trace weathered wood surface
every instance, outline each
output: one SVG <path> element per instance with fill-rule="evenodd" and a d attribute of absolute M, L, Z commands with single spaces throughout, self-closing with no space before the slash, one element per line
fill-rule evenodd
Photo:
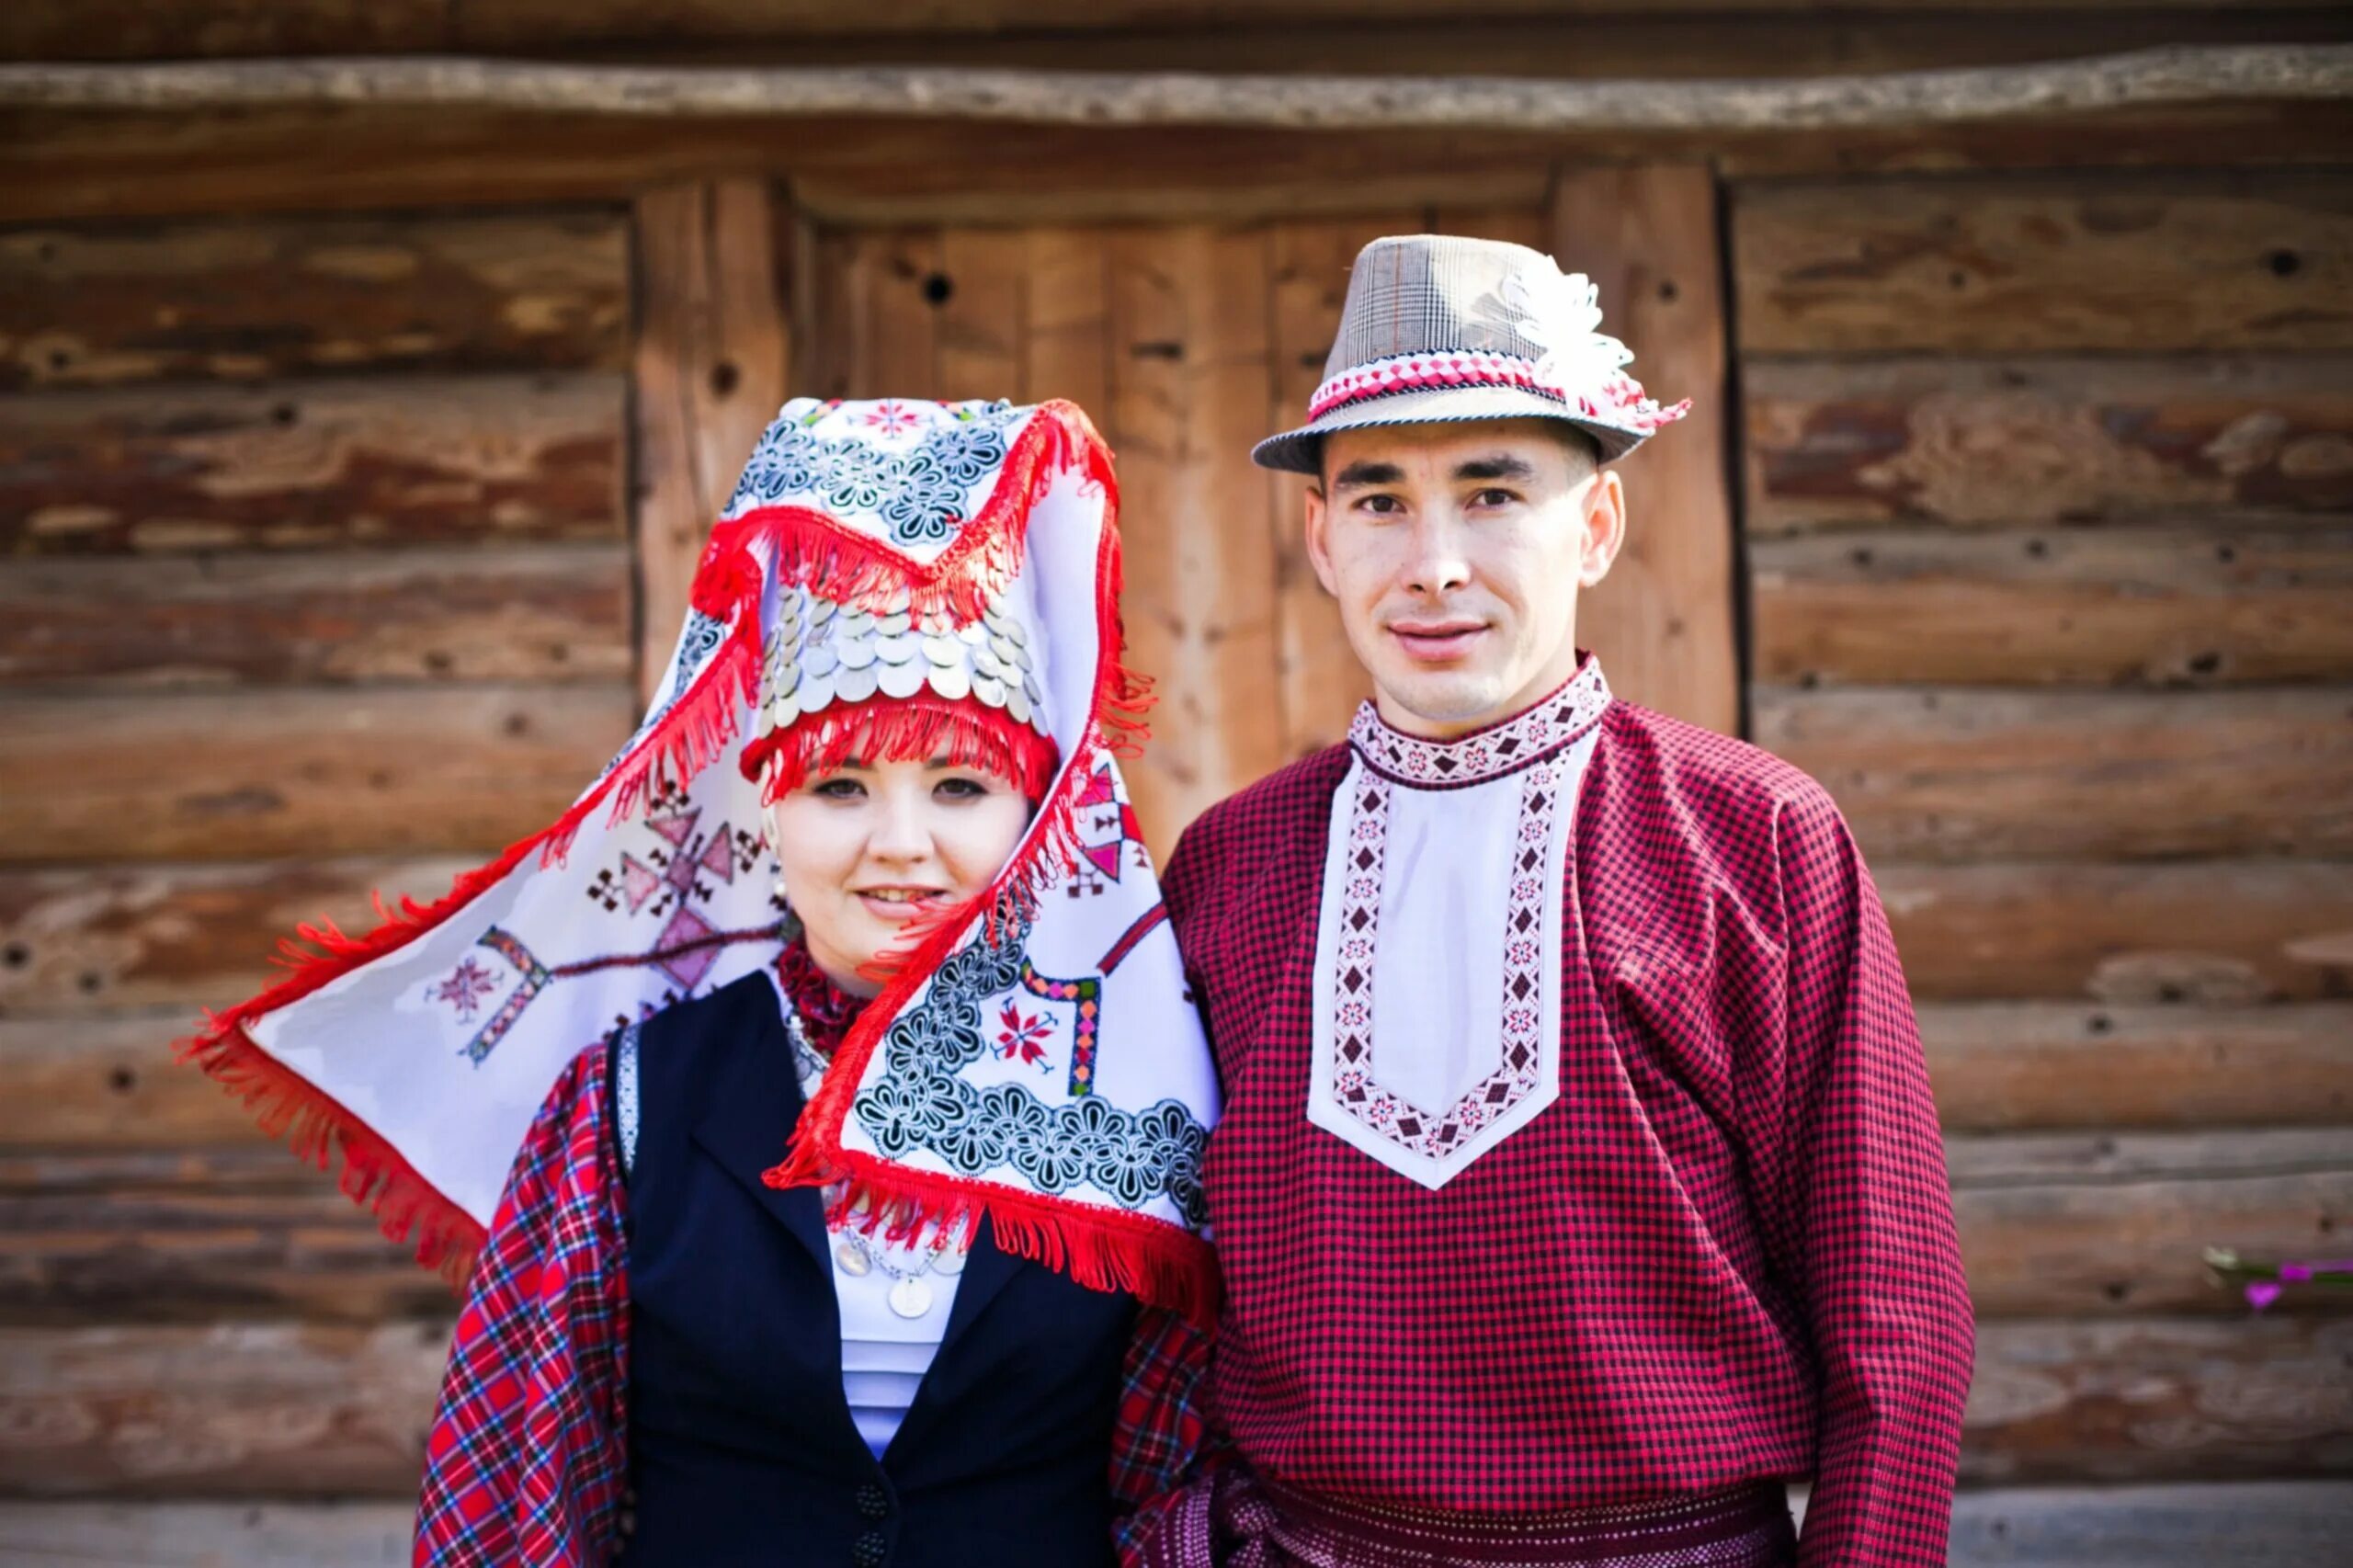
<path fill-rule="evenodd" d="M 391 378 L 351 381 L 297 381 L 265 387 L 184 386 L 18 394 L 0 401 L 0 554 L 121 552 L 621 537 L 622 380 L 615 374 L 583 372 L 546 377 Z"/>
<path fill-rule="evenodd" d="M 45 1148 L 118 1152 L 234 1146 L 242 1141 L 260 1142 L 247 1111 L 212 1079 L 174 1059 L 173 1041 L 195 1032 L 201 1020 L 192 1010 L 143 1010 L 83 1018 L 0 1018 L 0 1151 Z"/>
<path fill-rule="evenodd" d="M 2225 1562 L 2236 1568 L 2310 1568 L 2329 1562 L 2353 1536 L 2353 1485 L 2341 1481 L 1967 1490 L 1954 1499 L 1949 1568 L 2210 1568 Z"/>
<path fill-rule="evenodd" d="M 1733 249 L 1744 353 L 2030 352 L 2276 349 L 2304 351 L 2353 347 L 2353 181 L 2336 173 L 2262 180 L 2122 175 L 1857 184 L 1830 182 L 1750 187 L 1735 202 Z"/>
<path fill-rule="evenodd" d="M 1585 273 L 1597 284 L 1609 331 L 1640 350 L 1634 372 L 1663 403 L 1691 399 L 1691 412 L 1620 465 L 1631 513 L 1627 540 L 1608 576 L 1580 603 L 1579 640 L 1604 653 L 1613 687 L 1629 699 L 1722 733 L 1740 729 L 1740 679 L 1733 618 L 1732 500 L 1723 456 L 1726 306 L 1722 285 L 1717 184 L 1705 165 L 1692 164 L 1568 172 L 1555 187 L 1549 248 L 1566 270 Z"/>
<path fill-rule="evenodd" d="M 415 1511 L 409 1503 L 368 1501 L 318 1504 L 166 1502 L 142 1503 L 18 1502 L 0 1504 L 0 1558 L 18 1568 L 399 1568 L 410 1562 Z"/>
<path fill-rule="evenodd" d="M 638 288 L 643 305 L 635 349 L 636 557 L 642 631 L 637 660 L 640 697 L 649 699 L 672 653 L 702 549 L 761 434 L 785 400 L 790 349 L 772 243 L 778 223 L 766 181 L 742 178 L 670 186 L 642 194 L 636 207 Z"/>
<path fill-rule="evenodd" d="M 2269 1316 L 2244 1321 L 1995 1322 L 1980 1325 L 1976 1377 L 1968 1407 L 1961 1473 L 1965 1484 L 2044 1480 L 2172 1481 L 2341 1477 L 2353 1469 L 2353 1381 L 2345 1376 L 2347 1356 L 2353 1355 L 2353 1319 Z"/>
<path fill-rule="evenodd" d="M 1270 472 L 1279 665 L 1286 756 L 1297 758 L 1342 741 L 1357 706 L 1370 694 L 1370 683 L 1344 634 L 1336 603 L 1316 578 L 1305 547 L 1303 496 L 1309 480 Z M 1375 238 L 1421 230 L 1421 214 L 1403 210 L 1362 219 L 1285 223 L 1274 230 L 1270 263 L 1270 358 L 1277 395 L 1267 435 L 1305 424 L 1309 402 L 1320 384 L 1339 324 L 1355 256 Z"/>
<path fill-rule="evenodd" d="M 372 896 L 378 890 L 394 906 L 404 896 L 428 903 L 443 896 L 477 857 L 445 857 L 407 859 L 306 859 L 218 864 L 125 864 L 0 869 L 0 1014 L 11 1018 L 85 1017 L 124 1009 L 168 1010 L 188 1019 L 200 1006 L 228 1006 L 272 981 L 278 941 L 304 924 L 328 919 L 347 932 L 364 933 L 378 925 Z"/>
<path fill-rule="evenodd" d="M 2353 508 L 2353 360 L 2338 355 L 2207 355 L 2123 358 L 1746 360 L 1743 369 L 1747 528 L 1758 537 L 1916 522 L 1966 529 L 2145 524 L 2182 517 L 2287 526 L 2310 517 L 2334 527 Z"/>
<path fill-rule="evenodd" d="M 2223 528 L 2069 529 L 1964 536 L 1922 528 L 1755 541 L 1750 550 L 1756 678 L 1768 684 L 2100 685 L 2168 687 L 2342 679 L 2353 671 L 2353 531 L 2253 532 Z"/>
<path fill-rule="evenodd" d="M 630 557 L 618 547 L 589 547 L 207 555 L 168 564 L 136 559 L 40 557 L 0 562 L 0 687 L 69 680 L 142 687 L 339 683 L 381 680 L 610 682 L 631 674 Z"/>
<path fill-rule="evenodd" d="M 97 1154 L 0 1153 L 0 1321 L 20 1325 L 159 1321 L 198 1324 L 243 1315 L 367 1324 L 448 1309 L 453 1300 L 444 1280 L 415 1263 L 412 1249 L 385 1239 L 372 1217 L 341 1194 L 333 1179 L 271 1144 L 251 1142 L 221 1150 Z"/>
<path fill-rule="evenodd" d="M 2224 1005 L 2353 997 L 2353 879 L 2342 862 L 2161 864 L 1911 864 L 1885 859 L 1871 867 L 1915 997 L 1925 1001 L 2080 997 L 2115 1005 L 2198 1003 Z"/>
<path fill-rule="evenodd" d="M 1300 49 L 1325 54 L 1345 48 L 1347 31 L 1389 28 L 1450 16 L 1452 7 L 1423 0 L 886 0 L 851 11 L 809 0 L 508 0 L 496 6 L 458 6 L 442 0 L 316 0 L 256 7 L 237 0 L 197 0 L 160 10 L 131 0 L 21 0 L 0 22 L 0 59 L 102 59 L 462 51 L 555 53 L 574 50 L 729 46 L 729 53 L 788 44 L 796 58 L 866 40 L 863 54 L 895 59 L 947 38 L 958 58 L 996 45 L 1008 51 L 1114 46 L 1134 37 L 1140 48 L 1252 28 L 1284 28 Z M 1789 0 L 1702 0 L 1639 6 L 1621 0 L 1482 0 L 1483 17 L 1574 19 L 1601 50 L 1619 28 L 1641 28 L 1644 18 L 1704 13 L 1708 33 L 1745 23 L 1780 24 L 1785 14 L 1812 24 L 1821 13 Z M 2165 19 L 2154 35 L 2167 40 L 2192 30 L 2196 15 L 2177 0 L 2096 0 L 2083 40 L 2111 47 L 2150 11 Z M 1993 51 L 2022 30 L 2040 37 L 2036 10 L 2020 0 L 1980 0 L 1939 7 L 1970 25 L 1950 34 Z M 1836 49 L 1816 39 L 1824 69 L 1855 68 L 1856 37 L 1900 28 L 1904 6 L 1880 2 L 1842 6 Z M 2297 7 L 2317 8 L 2323 0 L 2274 0 L 2271 38 L 2292 28 Z M 1781 26 L 1767 37 L 1796 46 L 1827 27 Z M 1754 71 L 1782 67 L 1770 51 L 1726 56 Z M 1471 55 L 1465 69 L 1510 70 L 1513 60 Z M 1894 57 L 1904 63 L 1939 63 L 1953 58 L 1950 51 Z M 1392 52 L 1371 58 L 1390 68 L 1419 55 Z M 1677 62 L 1637 53 L 1626 57 L 1665 70 Z M 1202 57 L 1221 66 L 1238 57 L 1231 51 Z M 1257 57 L 1267 70 L 1284 67 L 1284 59 Z"/>
<path fill-rule="evenodd" d="M 1134 665 L 1159 682 L 1154 741 L 1129 775 L 1147 836 L 1165 856 L 1181 827 L 1209 805 L 1286 761 L 1279 676 L 1273 488 L 1247 459 L 1250 447 L 1273 430 L 1268 250 L 1265 233 L 1188 227 L 1175 230 L 1119 232 L 1108 240 L 1113 376 L 1111 426 L 1123 498 L 1123 538 L 1128 573 L 1124 611 Z"/>
<path fill-rule="evenodd" d="M 349 374 L 374 368 L 443 370 L 620 369 L 629 303 L 627 230 L 612 215 L 596 211 L 493 217 L 203 222 L 120 229 L 22 229 L 0 234 L 0 390 L 201 378 L 255 379 L 307 371 Z"/>
<path fill-rule="evenodd" d="M 18 1495 L 90 1494 L 279 1498 L 412 1497 L 445 1347 L 446 1323 L 430 1321 L 363 1329 L 348 1325 L 235 1324 L 0 1330 L 0 1488 Z M 1962 1473 L 1970 1483 L 2341 1477 L 2353 1466 L 2353 1419 L 2341 1370 L 2353 1339 L 2353 1320 L 2282 1317 L 2243 1322 L 1989 1323 L 1982 1327 Z"/>
<path fill-rule="evenodd" d="M 555 821 L 631 733 L 637 710 L 626 686 L 333 689 L 118 697 L 15 697 L 0 699 L 0 772 L 12 786 L 0 799 L 0 845 L 24 863 L 494 850 Z"/>
<path fill-rule="evenodd" d="M 2293 101 L 2340 98 L 2353 86 L 2353 51 L 2337 44 L 2163 47 L 2069 61 L 1813 78 L 1574 80 L 1142 72 L 1045 72 L 956 66 L 610 65 L 453 57 L 142 62 L 0 64 L 0 106 L 121 111 L 352 106 L 585 114 L 625 119 L 880 117 L 1089 126 L 1213 125 L 1337 131 L 1465 128 L 1542 131 L 1728 132 L 1938 125 L 2250 99 Z"/>
<path fill-rule="evenodd" d="M 20 1495 L 93 1494 L 230 1497 L 413 1497 L 449 1338 L 445 1318 L 368 1327 L 278 1324 L 0 1330 L 0 1490 Z"/>
<path fill-rule="evenodd" d="M 2066 1128 L 2353 1127 L 2353 1006 L 2341 1003 L 2266 1007 L 2108 1006 L 2044 1003 L 1922 1006 L 1918 1017 L 1940 1116 L 1949 1133 Z"/>
<path fill-rule="evenodd" d="M 20 1324 L 112 1321 L 199 1323 L 239 1314 L 367 1323 L 438 1307 L 446 1289 L 318 1173 L 259 1140 L 176 1150 L 63 1143 L 65 1120 L 89 1118 L 84 1084 L 51 1137 L 29 1128 L 27 1146 L 0 1145 L 0 1321 Z M 1980 1319 L 2118 1316 L 2155 1312 L 2232 1317 L 2245 1310 L 2237 1294 L 2209 1280 L 2202 1258 L 2208 1245 L 2262 1258 L 2323 1256 L 2353 1212 L 2353 1131 L 2337 1127 L 2250 1132 L 1954 1135 L 1947 1141 L 1962 1246 Z M 2348 1304 L 2317 1297 L 2292 1309 L 2325 1313 Z"/>
<path fill-rule="evenodd" d="M 1972 861 L 2011 857 L 2136 859 L 2197 855 L 2353 856 L 2353 693 L 2339 689 L 2109 695 L 1901 688 L 1804 691 L 1762 687 L 1752 694 L 1755 738 L 1827 786 L 1871 857 Z"/>
<path fill-rule="evenodd" d="M 2353 1214 L 2353 1127 L 2265 1132 L 1949 1136 L 1945 1143 L 1972 1300 L 1981 1321 L 1995 1317 L 2076 1317 L 2156 1312 L 2238 1316 L 2246 1309 L 2236 1292 L 2211 1282 L 2201 1257 L 2207 1246 L 2229 1247 L 2250 1258 L 2326 1256 Z M 2353 1308 L 2353 1302 L 2314 1297 L 2314 1310 Z"/>

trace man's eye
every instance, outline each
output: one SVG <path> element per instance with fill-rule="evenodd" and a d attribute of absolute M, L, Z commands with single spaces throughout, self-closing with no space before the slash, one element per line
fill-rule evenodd
<path fill-rule="evenodd" d="M 1483 507 L 1502 507 L 1515 503 L 1519 499 L 1514 493 L 1500 489 L 1488 489 L 1477 493 L 1472 498 L 1473 505 Z"/>
<path fill-rule="evenodd" d="M 1358 504 L 1358 509 L 1370 514 L 1381 516 L 1392 516 L 1402 512 L 1404 508 L 1402 501 L 1393 495 L 1382 494 L 1373 494 L 1363 497 Z"/>

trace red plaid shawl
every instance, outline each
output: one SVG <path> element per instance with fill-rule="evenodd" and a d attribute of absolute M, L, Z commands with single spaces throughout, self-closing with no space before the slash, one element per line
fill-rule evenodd
<path fill-rule="evenodd" d="M 585 1568 L 607 1562 L 619 1549 L 628 1454 L 625 1426 L 629 1308 L 621 1202 L 608 1093 L 608 1051 L 602 1043 L 581 1053 L 547 1097 L 516 1161 L 460 1317 L 428 1449 L 413 1561 L 425 1568 Z M 1196 1400 L 1206 1360 L 1206 1339 L 1178 1313 L 1141 1310 L 1108 1460 L 1112 1495 L 1123 1507 L 1120 1540 L 1143 1533 L 1171 1497 L 1202 1437 Z M 794 949 L 779 968 L 821 1050 L 835 1046 L 856 1015 Z"/>
<path fill-rule="evenodd" d="M 1178 845 L 1164 887 L 1229 1096 L 1204 1169 L 1227 1295 L 1211 1381 L 1211 1412 L 1252 1469 L 1299 1490 L 1370 1503 L 1489 1513 L 1579 1508 L 1715 1491 L 1755 1479 L 1814 1478 L 1801 1557 L 1806 1564 L 1941 1563 L 1973 1342 L 1935 1112 L 1904 980 L 1878 899 L 1844 822 L 1817 784 L 1756 749 L 1618 702 L 1609 709 L 1577 802 L 1566 903 L 1561 1100 L 1438 1191 L 1425 1191 L 1307 1120 L 1312 972 L 1327 822 L 1347 754 L 1338 747 L 1294 765 L 1203 816 Z"/>

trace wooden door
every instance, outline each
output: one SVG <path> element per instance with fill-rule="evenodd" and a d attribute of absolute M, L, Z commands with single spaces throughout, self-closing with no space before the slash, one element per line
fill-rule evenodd
<path fill-rule="evenodd" d="M 1302 551 L 1301 479 L 1256 469 L 1248 449 L 1264 436 L 1299 422 L 1323 370 L 1356 252 L 1375 236 L 1429 228 L 1522 241 L 1596 273 L 1637 326 L 1655 329 L 1643 365 L 1666 391 L 1716 402 L 1723 347 L 1709 182 L 1698 173 L 1669 188 L 1690 210 L 1633 223 L 1614 204 L 1659 195 L 1622 179 L 1607 190 L 1565 184 L 1554 210 L 1405 211 L 1237 224 L 804 230 L 798 250 L 797 390 L 830 397 L 1070 398 L 1089 412 L 1119 455 L 1131 663 L 1159 684 L 1152 744 L 1130 775 L 1148 836 L 1163 854 L 1199 811 L 1279 766 L 1337 741 L 1368 687 Z M 1586 632 L 1627 691 L 1725 730 L 1738 715 L 1721 416 L 1712 407 L 1629 471 L 1629 490 L 1672 508 L 1642 519 L 1623 568 L 1586 611 Z M 1564 221 L 1594 257 L 1559 244 Z"/>

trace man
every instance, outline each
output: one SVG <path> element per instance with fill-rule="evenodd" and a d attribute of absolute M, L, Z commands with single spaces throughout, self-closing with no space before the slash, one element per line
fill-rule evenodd
<path fill-rule="evenodd" d="M 1608 463 L 1680 415 L 1643 396 L 1585 281 L 1524 247 L 1438 235 L 1378 240 L 1357 259 L 1340 335 L 1306 426 L 1261 444 L 1260 464 L 1316 474 L 1304 517 L 1309 554 L 1376 689 L 1344 745 L 1304 759 L 1204 814 L 1177 846 L 1165 893 L 1228 1096 L 1204 1173 L 1228 1292 L 1206 1399 L 1227 1451 L 1155 1517 L 1149 1562 L 1941 1563 L 1973 1341 L 1934 1110 L 1911 1009 L 1879 900 L 1836 806 L 1813 781 L 1761 751 L 1617 700 L 1574 636 L 1578 593 L 1606 574 L 1627 530 L 1625 487 Z M 1792 1548 L 1783 1480 L 1813 1483 L 1802 1540 Z"/>

